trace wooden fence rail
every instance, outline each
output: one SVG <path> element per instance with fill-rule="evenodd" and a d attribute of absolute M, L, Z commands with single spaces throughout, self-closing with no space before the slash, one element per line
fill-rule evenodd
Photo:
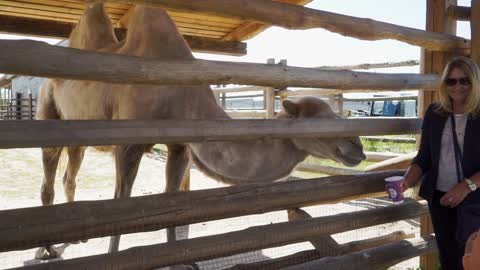
<path fill-rule="evenodd" d="M 388 234 L 366 239 L 352 241 L 340 244 L 339 243 L 335 249 L 325 248 L 301 251 L 293 254 L 281 257 L 248 263 L 241 263 L 222 270 L 274 270 L 283 269 L 287 267 L 321 259 L 325 257 L 338 256 L 356 252 L 387 244 L 414 237 L 414 234 L 407 234 L 402 231 L 395 231 L 395 232 Z"/>
<path fill-rule="evenodd" d="M 206 14 L 224 17 L 234 17 L 263 23 L 269 25 L 276 25 L 291 29 L 300 29 L 323 28 L 347 36 L 365 40 L 372 40 L 393 39 L 431 50 L 452 50 L 460 48 L 469 49 L 470 44 L 466 39 L 447 34 L 435 33 L 373 20 L 342 15 L 289 4 L 264 0 L 229 0 L 227 5 L 224 0 L 148 0 L 108 0 L 112 2 L 133 4 L 132 3 L 156 6 L 188 12 L 201 12 Z"/>
<path fill-rule="evenodd" d="M 411 134 L 420 132 L 421 119 L 324 119 L 304 118 L 302 119 L 247 120 L 233 120 L 229 119 L 219 120 L 122 120 L 113 121 L 93 120 L 71 120 L 67 121 L 53 120 L 33 121 L 29 120 L 21 121 L 0 121 L 0 148 L 16 148 L 59 146 L 98 145 L 143 144 L 214 141 L 231 140 L 242 140 L 264 138 L 275 138 L 273 139 L 311 137 L 324 138 L 341 136 L 345 137 L 371 135 Z"/>
<path fill-rule="evenodd" d="M 196 191 L 168 193 L 124 199 L 97 201 L 83 201 L 49 206 L 0 211 L 0 251 L 24 249 L 42 245 L 66 242 L 98 237 L 144 231 L 158 230 L 163 228 L 243 215 L 265 213 L 265 212 L 312 205 L 337 203 L 350 200 L 375 196 L 379 193 L 384 194 L 384 178 L 396 175 L 402 175 L 404 171 L 397 170 L 387 172 L 371 173 L 348 176 L 334 176 L 315 179 L 301 180 L 263 184 L 257 184 Z"/>
<path fill-rule="evenodd" d="M 336 89 L 377 89 L 402 90 L 435 89 L 439 82 L 440 77 L 436 75 L 418 74 L 397 74 L 342 71 L 325 71 L 317 69 L 264 64 L 226 62 L 202 60 L 182 61 L 160 61 L 129 56 L 91 52 L 70 48 L 59 47 L 36 41 L 0 40 L 0 73 L 82 80 L 89 80 L 116 83 L 139 84 L 192 85 L 209 84 L 246 84 L 284 88 L 288 86 L 329 88 Z"/>
<path fill-rule="evenodd" d="M 377 270 L 383 270 L 403 261 L 419 256 L 436 252 L 436 243 L 434 235 L 430 235 L 421 239 L 405 240 L 373 248 L 365 251 L 361 251 L 336 257 L 329 257 L 299 265 L 286 268 L 283 270 L 302 270 L 311 269 L 334 270 L 340 269 L 345 270 L 356 270 L 360 269 Z"/>
<path fill-rule="evenodd" d="M 181 240 L 175 242 L 130 248 L 126 250 L 108 254 L 92 256 L 23 267 L 24 270 L 83 269 L 117 269 L 121 270 L 134 269 L 147 269 L 197 261 L 226 256 L 234 254 L 306 241 L 313 238 L 396 221 L 421 217 L 428 213 L 428 208 L 425 203 L 411 201 L 399 205 L 395 205 L 382 208 L 361 211 L 353 213 L 346 213 L 292 222 L 285 222 L 262 226 L 258 226 L 239 231 L 191 239 Z"/>

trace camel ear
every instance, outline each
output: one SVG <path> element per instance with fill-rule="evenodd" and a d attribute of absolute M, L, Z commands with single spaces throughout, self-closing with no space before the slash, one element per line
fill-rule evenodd
<path fill-rule="evenodd" d="M 297 104 L 289 100 L 285 100 L 282 102 L 282 106 L 284 107 L 286 113 L 291 114 L 289 115 L 297 116 L 299 112 L 299 109 Z"/>

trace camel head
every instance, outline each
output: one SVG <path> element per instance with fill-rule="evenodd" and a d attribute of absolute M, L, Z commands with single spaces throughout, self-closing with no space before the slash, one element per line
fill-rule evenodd
<path fill-rule="evenodd" d="M 359 137 L 339 137 L 335 138 L 298 138 L 292 139 L 295 146 L 299 149 L 315 157 L 325 159 L 331 159 L 341 163 L 347 166 L 354 166 L 359 164 L 362 160 L 366 159 L 361 142 Z M 304 97 L 297 101 L 285 100 L 282 104 L 284 108 L 284 114 L 280 115 L 279 118 L 327 118 L 334 119 L 343 118 L 335 113 L 326 102 L 318 98 L 310 97 Z"/>

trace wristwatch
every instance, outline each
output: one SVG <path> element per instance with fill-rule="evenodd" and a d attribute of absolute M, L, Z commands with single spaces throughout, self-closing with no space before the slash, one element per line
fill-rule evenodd
<path fill-rule="evenodd" d="M 471 191 L 475 191 L 477 188 L 477 186 L 471 179 L 465 178 L 465 182 L 467 183 L 469 188 L 470 188 Z"/>

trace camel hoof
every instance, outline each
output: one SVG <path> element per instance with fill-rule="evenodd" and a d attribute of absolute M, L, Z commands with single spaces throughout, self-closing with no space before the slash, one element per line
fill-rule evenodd
<path fill-rule="evenodd" d="M 64 252 L 64 249 L 60 247 L 58 248 L 52 245 L 53 246 L 48 247 L 48 252 L 50 256 L 50 258 L 57 258 L 61 256 Z"/>
<path fill-rule="evenodd" d="M 48 260 L 54 258 L 58 258 L 63 254 L 65 250 L 68 245 L 64 244 L 58 247 L 53 246 L 43 247 L 38 248 L 35 253 L 35 259 L 40 260 Z"/>
<path fill-rule="evenodd" d="M 47 260 L 49 257 L 49 255 L 45 247 L 41 247 L 37 249 L 35 253 L 35 257 L 34 258 L 38 260 Z"/>

